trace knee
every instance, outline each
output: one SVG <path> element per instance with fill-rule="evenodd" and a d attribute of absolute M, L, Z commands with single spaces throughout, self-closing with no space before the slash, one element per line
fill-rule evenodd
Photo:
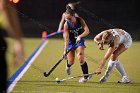
<path fill-rule="evenodd" d="M 73 63 L 74 65 L 74 58 L 70 58 L 72 59 L 68 59 L 68 63 L 72 65 Z"/>
<path fill-rule="evenodd" d="M 80 52 L 77 54 L 78 60 L 81 64 L 82 63 L 84 62 L 84 54 L 81 52 Z"/>

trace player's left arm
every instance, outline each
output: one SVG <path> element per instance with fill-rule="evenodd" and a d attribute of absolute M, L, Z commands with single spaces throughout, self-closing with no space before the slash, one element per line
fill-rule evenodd
<path fill-rule="evenodd" d="M 87 25 L 83 19 L 81 17 L 80 19 L 81 25 L 84 31 L 82 34 L 77 37 L 84 37 L 88 35 L 89 33 L 89 29 Z"/>
<path fill-rule="evenodd" d="M 78 36 L 76 42 L 79 42 L 81 38 L 87 36 L 89 33 L 89 29 L 87 25 L 83 19 L 81 17 L 80 19 L 81 25 L 84 31 L 82 34 Z"/>

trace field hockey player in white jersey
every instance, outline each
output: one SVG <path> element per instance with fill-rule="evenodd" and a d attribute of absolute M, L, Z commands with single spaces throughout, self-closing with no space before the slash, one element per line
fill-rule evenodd
<path fill-rule="evenodd" d="M 131 36 L 127 32 L 122 29 L 115 28 L 117 29 L 111 29 L 102 31 L 102 32 L 95 36 L 94 41 L 96 43 L 97 43 L 100 50 L 104 50 L 104 46 L 105 44 L 109 45 L 109 47 L 105 55 L 100 62 L 98 68 L 96 69 L 96 73 L 99 74 L 101 74 L 101 71 L 104 66 L 106 62 L 109 58 L 110 56 L 110 59 L 108 63 L 107 68 L 104 75 L 101 77 L 100 82 L 101 83 L 106 82 L 111 73 L 112 70 L 115 65 L 116 68 L 119 72 L 122 78 L 121 81 L 117 81 L 120 83 L 129 83 L 130 81 L 127 76 L 125 71 L 122 65 L 118 59 L 119 55 L 120 55 L 128 49 L 132 44 L 132 40 Z"/>

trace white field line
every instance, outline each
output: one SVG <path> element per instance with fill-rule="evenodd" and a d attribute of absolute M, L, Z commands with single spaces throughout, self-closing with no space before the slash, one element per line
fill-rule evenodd
<path fill-rule="evenodd" d="M 29 62 L 25 67 L 19 74 L 19 76 L 18 74 L 14 81 L 10 84 L 7 90 L 7 93 L 10 93 L 13 89 L 17 83 L 22 77 L 26 72 L 34 61 L 41 52 L 48 42 L 48 41 L 47 39 L 44 43 L 43 45 L 42 43 L 42 47 L 41 45 L 39 49 L 35 54 L 29 61 Z M 14 83 L 13 84 L 13 82 L 14 82 Z"/>

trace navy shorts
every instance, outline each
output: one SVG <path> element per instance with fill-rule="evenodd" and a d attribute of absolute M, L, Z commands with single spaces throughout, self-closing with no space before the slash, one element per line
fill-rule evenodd
<path fill-rule="evenodd" d="M 80 46 L 85 46 L 84 42 L 85 42 L 84 38 L 81 38 L 80 42 L 75 45 L 75 48 L 78 48 Z M 76 40 L 70 40 L 68 44 L 68 49 L 69 51 L 76 42 Z"/>

